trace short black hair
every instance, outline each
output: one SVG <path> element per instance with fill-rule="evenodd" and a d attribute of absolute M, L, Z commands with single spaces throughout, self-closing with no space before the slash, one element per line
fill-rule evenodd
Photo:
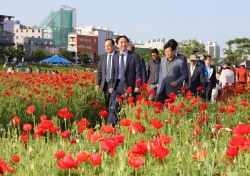
<path fill-rule="evenodd" d="M 115 44 L 115 43 L 113 39 L 109 38 L 107 38 L 104 43 L 107 41 L 111 41 L 113 47 Z"/>
<path fill-rule="evenodd" d="M 120 36 L 119 35 L 116 39 L 116 44 L 118 44 L 118 43 L 121 38 L 125 38 L 129 44 L 129 40 L 127 36 L 123 35 Z"/>
<path fill-rule="evenodd" d="M 151 50 L 151 54 L 154 53 L 159 54 L 159 52 L 157 48 L 155 48 Z"/>
<path fill-rule="evenodd" d="M 170 39 L 164 46 L 164 51 L 165 49 L 170 47 L 173 51 L 176 50 L 177 46 L 178 48 L 178 44 L 174 39 Z"/>
<path fill-rule="evenodd" d="M 204 58 L 204 60 L 207 60 L 209 58 L 213 59 L 212 58 L 210 55 L 205 55 Z"/>

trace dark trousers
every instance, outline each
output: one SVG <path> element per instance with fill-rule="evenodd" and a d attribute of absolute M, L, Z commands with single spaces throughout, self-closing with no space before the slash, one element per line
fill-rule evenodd
<path fill-rule="evenodd" d="M 117 112 L 118 114 L 119 103 L 115 100 L 123 94 L 125 93 L 126 85 L 126 83 L 124 81 L 118 80 L 116 84 L 113 92 L 110 97 L 110 108 L 109 115 L 107 123 L 109 124 L 116 125 L 118 121 L 118 117 Z"/>
<path fill-rule="evenodd" d="M 166 93 L 165 91 L 166 89 L 164 85 L 163 91 L 159 94 L 157 96 L 157 102 L 162 102 L 160 103 L 165 104 L 165 100 L 170 98 Z"/>
<path fill-rule="evenodd" d="M 212 100 L 211 99 L 211 96 L 213 87 L 211 83 L 212 82 L 206 82 L 205 85 L 205 93 L 203 93 L 202 98 L 208 101 Z"/>
<path fill-rule="evenodd" d="M 109 112 L 110 106 L 110 95 L 109 90 L 110 86 L 109 88 L 109 83 L 105 82 L 103 89 L 104 94 L 105 108 L 106 111 Z"/>

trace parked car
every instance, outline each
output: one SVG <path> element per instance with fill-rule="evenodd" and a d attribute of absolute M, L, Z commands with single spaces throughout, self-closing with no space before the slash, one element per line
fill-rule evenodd
<path fill-rule="evenodd" d="M 92 59 L 86 59 L 88 60 L 84 60 L 83 63 L 85 65 L 92 65 L 93 63 Z"/>

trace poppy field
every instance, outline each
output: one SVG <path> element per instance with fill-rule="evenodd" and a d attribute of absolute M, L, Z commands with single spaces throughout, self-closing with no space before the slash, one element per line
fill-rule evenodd
<path fill-rule="evenodd" d="M 88 72 L 73 73 L 69 72 L 62 72 L 58 74 L 34 74 L 20 73 L 12 74 L 0 73 L 0 170 L 0 174 L 9 175 L 74 176 L 87 176 L 92 175 L 115 176 L 134 175 L 154 176 L 177 175 L 218 175 L 250 175 L 250 155 L 249 151 L 250 143 L 250 85 L 244 85 L 236 84 L 231 87 L 226 87 L 217 102 L 213 104 L 204 101 L 198 97 L 193 97 L 190 92 L 183 92 L 177 97 L 172 93 L 164 105 L 149 100 L 148 96 L 154 92 L 145 83 L 141 87 L 141 92 L 135 105 L 129 88 L 124 95 L 116 99 L 121 105 L 119 126 L 113 127 L 105 124 L 108 114 L 103 107 L 103 93 L 95 91 L 95 74 Z"/>

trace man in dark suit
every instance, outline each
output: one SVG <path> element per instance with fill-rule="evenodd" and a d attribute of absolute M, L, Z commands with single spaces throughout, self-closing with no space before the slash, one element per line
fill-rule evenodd
<path fill-rule="evenodd" d="M 101 55 L 100 60 L 98 64 L 98 70 L 96 78 L 96 91 L 102 90 L 104 93 L 105 105 L 106 111 L 109 111 L 109 105 L 110 95 L 109 91 L 110 85 L 111 75 L 112 67 L 113 57 L 116 51 L 115 50 L 115 44 L 113 39 L 108 38 L 108 39 L 105 40 L 104 45 L 105 49 L 107 53 Z"/>
<path fill-rule="evenodd" d="M 109 89 L 110 93 L 112 93 L 110 100 L 111 105 L 108 119 L 108 123 L 113 125 L 113 126 L 117 124 L 118 120 L 118 118 L 117 114 L 119 105 L 116 99 L 118 97 L 125 93 L 126 89 L 130 86 L 132 90 L 132 94 L 135 100 L 135 93 L 139 92 L 139 89 L 140 85 L 136 84 L 136 80 L 141 78 L 141 65 L 139 56 L 135 53 L 128 50 L 127 49 L 129 43 L 129 39 L 125 36 L 118 36 L 116 39 L 116 43 L 119 49 L 119 53 L 118 51 L 114 56 L 112 72 L 112 80 L 111 78 L 112 84 L 112 88 Z"/>
<path fill-rule="evenodd" d="M 205 80 L 204 71 L 204 67 L 200 66 L 197 65 L 198 61 L 198 57 L 195 55 L 190 55 L 190 59 L 189 57 L 190 63 L 188 64 L 189 76 L 189 80 L 187 90 L 191 90 L 192 93 L 196 96 L 198 92 L 197 89 L 198 87 L 202 87 L 201 88 L 200 92 L 203 93 L 205 92 Z"/>
<path fill-rule="evenodd" d="M 177 56 L 176 55 L 177 42 L 176 41 L 172 39 L 166 43 L 164 47 L 165 57 L 161 58 L 160 70 L 159 77 L 159 81 L 157 91 L 158 97 L 158 101 L 162 103 L 164 103 L 166 98 L 168 100 L 170 92 L 175 94 L 178 95 L 178 92 L 183 85 L 183 81 L 188 77 L 188 73 L 187 62 Z"/>
<path fill-rule="evenodd" d="M 211 99 L 211 97 L 212 89 L 216 87 L 216 70 L 215 66 L 211 65 L 212 59 L 210 55 L 206 55 L 204 58 L 205 65 L 205 69 L 206 69 L 208 74 L 205 78 L 205 92 L 202 97 L 204 99 L 210 101 Z"/>
<path fill-rule="evenodd" d="M 140 57 L 141 67 L 142 71 L 141 74 L 142 72 L 141 78 L 141 82 L 142 84 L 147 83 L 147 73 L 146 68 L 145 61 L 143 57 Z M 126 48 L 130 51 L 135 52 L 135 47 L 132 45 L 128 45 L 128 48 Z"/>

